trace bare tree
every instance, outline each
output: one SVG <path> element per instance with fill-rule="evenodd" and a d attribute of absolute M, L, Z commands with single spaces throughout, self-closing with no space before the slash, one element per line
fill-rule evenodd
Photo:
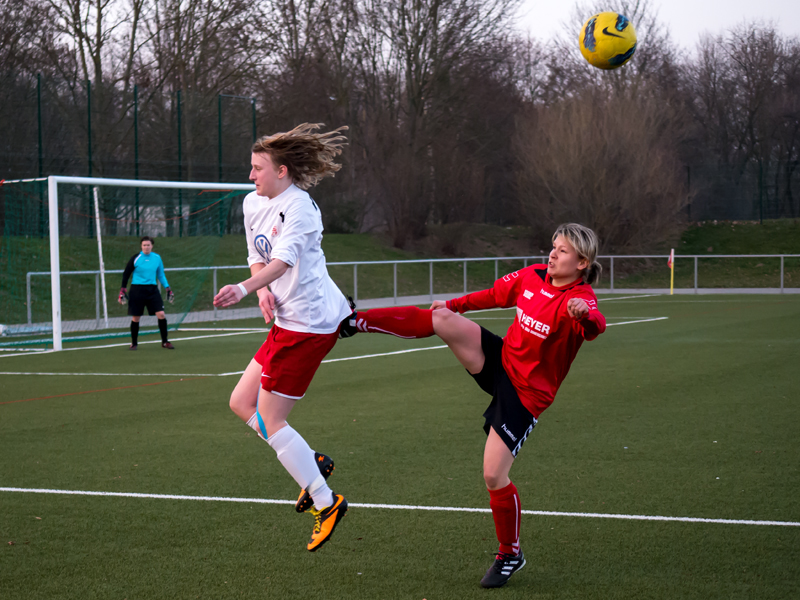
<path fill-rule="evenodd" d="M 582 95 L 555 105 L 534 110 L 521 120 L 516 146 L 519 160 L 519 191 L 523 210 L 543 241 L 559 222 L 578 221 L 595 228 L 607 250 L 642 250 L 669 237 L 680 224 L 679 213 L 685 205 L 686 195 L 677 148 L 683 131 L 683 119 L 678 111 L 662 104 L 658 95 L 639 88 L 636 94 L 624 89 L 610 97 L 604 89 L 586 89 Z"/>
<path fill-rule="evenodd" d="M 269 60 L 269 22 L 262 21 L 257 5 L 244 0 L 153 0 L 154 6 L 144 25 L 152 41 L 148 48 L 149 71 L 152 89 L 164 87 L 172 92 L 181 90 L 185 152 L 187 167 L 185 176 L 190 178 L 210 179 L 210 173 L 197 173 L 198 161 L 213 164 L 211 154 L 216 136 L 217 102 L 219 93 L 235 94 L 252 93 L 256 90 L 264 93 L 258 82 L 258 69 Z"/>
<path fill-rule="evenodd" d="M 798 215 L 800 208 L 794 202 L 798 154 L 798 131 L 800 127 L 800 104 L 797 93 L 800 42 L 782 38 L 773 26 L 757 23 L 745 23 L 718 37 L 706 37 L 701 41 L 697 58 L 687 66 L 687 74 L 693 100 L 691 104 L 700 141 L 705 149 L 705 161 L 717 165 L 715 169 L 706 168 L 705 185 L 711 189 L 724 189 L 733 215 L 744 213 L 745 218 L 753 216 L 754 198 L 761 198 L 760 213 L 765 204 L 775 214 Z"/>
<path fill-rule="evenodd" d="M 362 3 L 359 62 L 361 94 L 367 116 L 363 128 L 369 141 L 371 176 L 380 194 L 387 223 L 395 244 L 401 247 L 409 236 L 418 237 L 424 230 L 437 194 L 437 168 L 451 163 L 435 155 L 437 151 L 450 152 L 451 148 L 439 141 L 454 136 L 454 116 L 465 103 L 465 88 L 457 83 L 460 72 L 467 65 L 494 59 L 478 49 L 493 48 L 492 42 L 509 26 L 518 0 L 372 0 Z"/>

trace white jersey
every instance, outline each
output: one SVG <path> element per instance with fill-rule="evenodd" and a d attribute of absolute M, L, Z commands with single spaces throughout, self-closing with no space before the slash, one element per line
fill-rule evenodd
<path fill-rule="evenodd" d="M 252 192 L 246 196 L 243 203 L 244 221 L 248 251 L 248 265 L 259 263 L 267 264 L 277 258 L 291 267 L 283 275 L 269 285 L 276 302 L 275 322 L 279 327 L 296 332 L 323 334 L 336 332 L 341 321 L 352 313 L 347 300 L 327 272 L 325 257 L 321 245 L 323 227 L 320 211 L 308 193 L 293 185 L 272 200 Z"/>

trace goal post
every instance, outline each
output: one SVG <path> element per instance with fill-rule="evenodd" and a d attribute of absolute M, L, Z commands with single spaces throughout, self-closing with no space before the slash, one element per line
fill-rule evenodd
<path fill-rule="evenodd" d="M 169 267 L 181 267 L 175 277 L 179 285 L 170 326 L 178 325 L 193 307 L 215 258 L 220 238 L 225 234 L 232 202 L 255 189 L 253 184 L 160 181 L 86 177 L 48 176 L 45 199 L 43 179 L 0 182 L 0 197 L 3 239 L 0 248 L 0 276 L 3 280 L 0 304 L 5 331 L 17 331 L 21 335 L 48 333 L 52 320 L 52 350 L 62 350 L 65 332 L 108 328 L 108 320 L 94 319 L 95 295 L 102 293 L 104 302 L 108 291 L 99 284 L 99 271 L 95 271 L 102 254 L 105 265 L 112 264 L 119 268 L 138 250 L 140 237 L 145 234 L 157 239 L 155 252 L 167 250 L 163 257 L 172 289 L 176 287 Z M 43 275 L 49 265 L 49 290 L 40 285 L 31 294 L 31 275 Z M 122 307 L 113 304 L 113 328 L 121 329 Z M 208 290 L 203 287 L 202 306 L 209 304 Z M 100 337 L 124 334 L 103 331 Z M 51 304 L 49 314 L 42 312 L 48 300 Z M 44 260 L 48 246 L 49 262 Z"/>

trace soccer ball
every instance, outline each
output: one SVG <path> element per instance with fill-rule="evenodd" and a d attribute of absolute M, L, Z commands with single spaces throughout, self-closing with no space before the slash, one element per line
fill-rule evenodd
<path fill-rule="evenodd" d="M 603 12 L 590 17 L 582 28 L 579 39 L 580 50 L 586 60 L 592 65 L 598 68 L 608 70 L 615 69 L 626 63 L 634 54 L 637 42 L 635 30 L 631 22 L 623 15 L 613 12 Z"/>

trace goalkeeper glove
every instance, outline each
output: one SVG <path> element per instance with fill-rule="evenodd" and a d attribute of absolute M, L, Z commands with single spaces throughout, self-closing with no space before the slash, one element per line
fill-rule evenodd
<path fill-rule="evenodd" d="M 128 300 L 128 298 L 127 289 L 123 287 L 120 291 L 118 298 L 118 302 L 123 305 L 127 304 Z"/>
<path fill-rule="evenodd" d="M 168 302 L 172 304 L 174 301 L 175 296 L 171 289 L 172 288 L 167 287 L 166 289 Z"/>

